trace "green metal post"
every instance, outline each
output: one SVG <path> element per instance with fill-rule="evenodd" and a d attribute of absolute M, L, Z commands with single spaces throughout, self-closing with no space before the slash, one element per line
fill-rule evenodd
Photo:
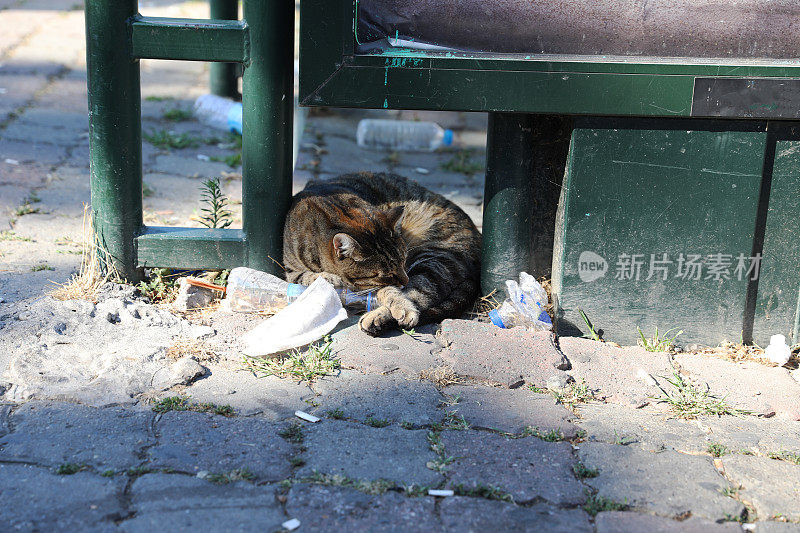
<path fill-rule="evenodd" d="M 533 219 L 534 197 L 533 165 L 535 144 L 534 139 L 535 116 L 528 114 L 519 114 L 490 112 L 488 122 L 487 153 L 483 221 L 483 238 L 481 282 L 482 291 L 485 295 L 495 289 L 502 291 L 506 279 L 515 279 L 520 271 L 530 272 L 533 261 L 532 245 L 534 234 Z"/>
<path fill-rule="evenodd" d="M 210 66 L 210 93 L 220 96 L 232 98 L 238 98 L 239 94 L 237 85 L 239 64 L 233 63 L 212 63 Z M 233 20 L 239 19 L 239 4 L 238 0 L 210 0 L 210 19 Z"/>
<path fill-rule="evenodd" d="M 128 21 L 138 12 L 137 0 L 88 0 L 86 6 L 88 103 L 90 122 L 90 156 L 91 200 L 94 213 L 94 226 L 101 246 L 109 252 L 119 273 L 131 281 L 137 280 L 135 238 L 142 226 L 142 182 L 140 73 L 138 60 L 132 59 L 128 37 Z"/>
<path fill-rule="evenodd" d="M 283 273 L 277 262 L 282 260 L 282 238 L 284 221 L 291 199 L 292 173 L 293 79 L 293 45 L 295 4 L 294 0 L 244 0 L 244 19 L 250 30 L 250 61 L 246 63 L 243 78 L 243 228 L 246 240 L 248 266 L 278 274 Z"/>

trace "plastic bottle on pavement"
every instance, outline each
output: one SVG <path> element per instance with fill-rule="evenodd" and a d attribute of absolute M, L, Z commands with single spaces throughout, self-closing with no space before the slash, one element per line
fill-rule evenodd
<path fill-rule="evenodd" d="M 487 313 L 492 323 L 502 328 L 509 328 L 521 326 L 533 331 L 552 330 L 552 322 L 545 309 L 548 299 L 546 292 L 542 286 L 531 276 L 524 272 L 520 272 L 519 281 L 511 280 L 506 280 L 506 293 L 508 297 L 498 308 Z"/>
<path fill-rule="evenodd" d="M 432 122 L 373 119 L 364 119 L 359 122 L 357 130 L 357 144 L 362 147 L 404 151 L 433 151 L 442 146 L 450 146 L 453 141 L 453 130 L 445 129 Z"/>
<path fill-rule="evenodd" d="M 197 98 L 194 105 L 194 113 L 199 121 L 214 128 L 242 133 L 242 103 L 226 98 L 210 94 L 204 94 Z"/>
<path fill-rule="evenodd" d="M 236 267 L 229 274 L 226 290 L 225 304 L 227 309 L 237 312 L 254 313 L 274 313 L 295 301 L 307 289 L 304 285 L 289 283 L 282 279 L 268 273 L 245 267 Z M 344 288 L 335 289 L 343 305 L 355 311 L 369 311 L 375 306 L 374 292 L 360 293 Z"/>

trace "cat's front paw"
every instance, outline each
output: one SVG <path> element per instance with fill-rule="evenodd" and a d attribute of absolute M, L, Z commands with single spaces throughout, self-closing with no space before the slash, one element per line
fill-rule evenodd
<path fill-rule="evenodd" d="M 330 283 L 336 288 L 341 288 L 345 286 L 343 279 L 335 274 L 324 272 L 305 272 L 300 276 L 298 280 L 300 284 L 307 286 L 311 285 L 317 278 L 321 277 Z"/>
<path fill-rule="evenodd" d="M 399 326 L 405 329 L 410 329 L 415 327 L 419 322 L 420 314 L 415 304 L 408 299 L 401 291 L 395 287 L 387 287 L 379 291 L 378 298 L 382 305 L 388 308 L 392 316 Z"/>
<path fill-rule="evenodd" d="M 359 326 L 362 331 L 372 336 L 375 336 L 395 325 L 395 321 L 388 307 L 382 306 L 363 315 L 359 321 Z"/>

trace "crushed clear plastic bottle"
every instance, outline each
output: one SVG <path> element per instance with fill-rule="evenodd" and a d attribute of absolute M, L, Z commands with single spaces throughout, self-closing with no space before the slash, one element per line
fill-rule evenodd
<path fill-rule="evenodd" d="M 200 122 L 215 128 L 227 131 L 235 131 L 242 134 L 242 118 L 243 110 L 242 103 L 226 98 L 210 94 L 204 94 L 197 98 L 194 105 L 194 113 Z"/>
<path fill-rule="evenodd" d="M 432 122 L 376 119 L 364 119 L 359 122 L 357 130 L 357 142 L 360 147 L 402 151 L 433 151 L 442 146 L 450 146 L 453 141 L 453 130 L 445 129 Z"/>
<path fill-rule="evenodd" d="M 305 290 L 307 286 L 290 283 L 271 274 L 246 267 L 238 267 L 231 270 L 228 278 L 224 303 L 226 309 L 234 312 L 272 314 L 294 302 Z M 375 305 L 374 291 L 365 292 L 354 292 L 346 288 L 337 288 L 336 291 L 343 305 L 354 311 L 371 311 Z"/>
<path fill-rule="evenodd" d="M 545 308 L 548 302 L 548 297 L 546 291 L 533 277 L 522 271 L 519 276 L 519 282 L 512 280 L 506 280 L 506 289 L 507 298 L 500 307 L 487 313 L 492 323 L 502 328 L 511 328 L 521 326 L 532 331 L 548 331 L 552 329 L 552 321 Z"/>

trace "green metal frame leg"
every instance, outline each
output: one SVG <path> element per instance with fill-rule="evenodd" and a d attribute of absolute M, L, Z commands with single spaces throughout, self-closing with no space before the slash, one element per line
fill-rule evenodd
<path fill-rule="evenodd" d="M 210 66 L 210 93 L 220 96 L 238 99 L 240 96 L 237 85 L 239 64 L 235 63 L 212 63 Z M 239 17 L 239 4 L 238 0 L 210 0 L 210 18 L 224 20 L 237 20 Z"/>
<path fill-rule="evenodd" d="M 483 219 L 483 241 L 481 271 L 481 287 L 484 295 L 496 289 L 502 291 L 506 279 L 515 279 L 520 271 L 530 271 L 533 261 L 533 227 L 532 223 L 535 191 L 533 178 L 534 144 L 534 116 L 527 114 L 501 113 L 493 112 L 489 114 L 487 137 L 487 153 Z"/>
<path fill-rule="evenodd" d="M 136 281 L 140 275 L 136 268 L 135 238 L 142 226 L 142 170 L 140 77 L 139 62 L 130 58 L 128 22 L 138 11 L 137 0 L 89 0 L 86 4 L 87 62 L 88 103 L 90 122 L 90 154 L 91 200 L 94 213 L 94 226 L 100 245 L 109 253 L 118 272 L 130 281 Z"/>
<path fill-rule="evenodd" d="M 246 240 L 248 266 L 278 274 L 283 274 L 278 262 L 282 260 L 284 220 L 291 201 L 292 173 L 293 84 L 294 23 L 295 0 L 244 0 L 244 18 L 250 29 L 250 61 L 246 63 L 243 78 L 243 228 Z"/>

